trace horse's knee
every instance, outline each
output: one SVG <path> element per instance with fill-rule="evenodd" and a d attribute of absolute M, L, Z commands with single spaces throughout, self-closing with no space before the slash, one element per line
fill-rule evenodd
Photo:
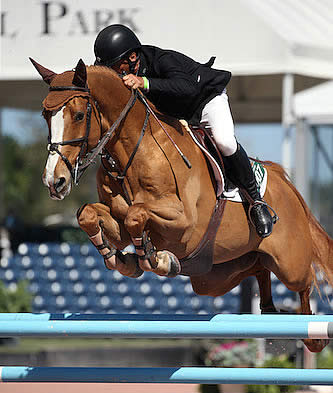
<path fill-rule="evenodd" d="M 89 236 L 93 236 L 97 234 L 100 230 L 98 221 L 98 217 L 97 213 L 95 209 L 92 205 L 88 204 L 86 204 L 79 208 L 77 212 L 77 220 L 79 225 L 84 231 L 88 233 Z"/>
<path fill-rule="evenodd" d="M 146 223 L 148 219 L 148 213 L 146 209 L 143 204 L 135 204 L 131 206 L 130 206 L 128 210 L 127 215 L 124 221 L 125 227 L 132 237 L 141 237 L 143 232 L 145 228 Z"/>

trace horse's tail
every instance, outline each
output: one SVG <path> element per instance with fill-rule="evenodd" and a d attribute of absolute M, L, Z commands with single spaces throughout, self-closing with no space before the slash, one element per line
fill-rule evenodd
<path fill-rule="evenodd" d="M 313 281 L 318 290 L 316 275 L 316 270 L 321 272 L 324 277 L 322 278 L 327 281 L 330 286 L 333 286 L 333 240 L 326 232 L 314 216 L 299 192 L 289 179 L 289 177 L 282 167 L 278 164 L 271 162 L 265 162 L 265 164 L 269 165 L 271 170 L 277 173 L 288 185 L 294 192 L 302 206 L 308 219 L 309 227 L 312 240 L 312 245 L 314 261 L 313 260 L 314 266 L 312 266 L 313 272 Z"/>

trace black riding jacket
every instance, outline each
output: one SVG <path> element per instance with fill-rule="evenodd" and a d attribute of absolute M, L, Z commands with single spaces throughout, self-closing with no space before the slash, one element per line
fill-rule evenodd
<path fill-rule="evenodd" d="M 214 59 L 213 57 L 207 64 L 201 64 L 181 53 L 170 50 L 165 50 L 152 46 L 143 45 L 140 57 L 140 64 L 138 76 L 145 76 L 149 81 L 149 90 L 146 94 L 147 97 L 161 112 L 179 119 L 184 119 L 193 125 L 198 125 L 200 121 L 202 109 L 214 97 L 222 93 L 231 78 L 231 73 L 228 71 L 211 69 Z"/>

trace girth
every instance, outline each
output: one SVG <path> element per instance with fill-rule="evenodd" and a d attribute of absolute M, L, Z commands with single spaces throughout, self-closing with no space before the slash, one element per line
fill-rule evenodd
<path fill-rule="evenodd" d="M 181 268 L 181 275 L 190 276 L 197 276 L 205 274 L 211 271 L 213 265 L 214 255 L 214 246 L 216 235 L 222 219 L 227 200 L 222 198 L 217 199 L 217 200 L 209 222 L 208 227 L 202 239 L 194 251 L 186 257 L 180 260 Z"/>

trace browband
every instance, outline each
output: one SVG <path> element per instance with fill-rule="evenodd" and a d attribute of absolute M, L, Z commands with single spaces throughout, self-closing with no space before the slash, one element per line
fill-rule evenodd
<path fill-rule="evenodd" d="M 90 93 L 90 89 L 87 87 L 69 86 L 50 86 L 49 89 L 49 91 L 61 91 L 70 90 L 77 91 L 81 91 L 85 92 Z"/>

